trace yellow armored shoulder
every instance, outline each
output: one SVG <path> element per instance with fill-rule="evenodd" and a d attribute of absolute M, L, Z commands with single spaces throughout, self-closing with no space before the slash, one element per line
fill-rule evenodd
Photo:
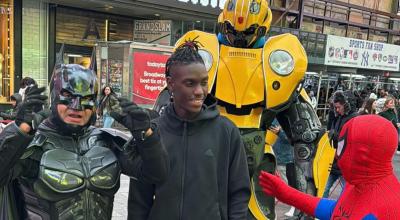
<path fill-rule="evenodd" d="M 202 57 L 205 63 L 207 70 L 209 74 L 209 78 L 208 83 L 209 89 L 211 89 L 215 81 L 216 74 L 219 60 L 219 43 L 216 35 L 196 30 L 188 32 L 184 35 L 176 42 L 175 47 L 176 48 L 185 43 L 185 41 L 194 41 L 198 42 L 199 48 L 199 53 Z"/>
<path fill-rule="evenodd" d="M 297 37 L 291 34 L 283 34 L 276 36 L 270 37 L 264 46 L 263 51 L 263 67 L 266 92 L 267 96 L 266 101 L 267 108 L 273 108 L 281 105 L 287 102 L 294 92 L 295 92 L 303 78 L 307 68 L 307 56 L 303 47 L 297 38 Z"/>

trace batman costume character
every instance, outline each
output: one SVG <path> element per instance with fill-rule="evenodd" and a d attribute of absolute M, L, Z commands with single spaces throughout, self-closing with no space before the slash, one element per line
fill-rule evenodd
<path fill-rule="evenodd" d="M 39 124 L 46 116 L 40 110 L 48 97 L 40 94 L 46 89 L 34 87 L 28 91 L 26 99 L 19 109 L 15 123 L 10 124 L 0 135 L 0 199 L 0 220 L 27 219 L 55 220 L 59 219 L 90 220 L 109 220 L 112 216 L 114 196 L 120 185 L 120 174 L 124 173 L 132 178 L 137 178 L 153 184 L 161 183 L 166 177 L 168 169 L 167 153 L 161 144 L 157 129 L 150 121 L 149 112 L 124 99 L 119 99 L 120 109 L 110 114 L 130 131 L 131 135 L 112 129 L 99 129 L 91 126 L 95 119 L 96 100 L 98 91 L 96 75 L 92 69 L 75 64 L 69 64 L 65 65 L 60 63 L 54 69 L 50 84 L 51 104 L 50 116 Z"/>

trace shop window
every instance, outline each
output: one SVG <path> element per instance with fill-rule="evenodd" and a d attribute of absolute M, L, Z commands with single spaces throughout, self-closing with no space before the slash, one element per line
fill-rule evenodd
<path fill-rule="evenodd" d="M 385 12 L 390 13 L 392 12 L 392 8 L 394 4 L 393 5 L 393 1 L 379 1 L 379 6 L 378 10 L 381 11 Z"/>
<path fill-rule="evenodd" d="M 325 16 L 324 13 L 325 9 L 325 5 L 326 3 L 322 1 L 315 1 L 314 8 L 314 14 L 320 16 Z"/>
<path fill-rule="evenodd" d="M 400 31 L 400 20 L 396 19 L 393 21 L 393 30 Z"/>
<path fill-rule="evenodd" d="M 366 40 L 368 35 L 368 33 L 367 29 L 362 29 L 358 27 L 350 26 L 348 28 L 347 37 L 359 39 L 363 39 Z"/>
<path fill-rule="evenodd" d="M 307 17 L 304 17 L 302 24 L 301 29 L 302 30 L 310 32 L 313 32 L 322 33 L 323 25 L 323 24 L 322 20 L 318 20 Z"/>
<path fill-rule="evenodd" d="M 330 17 L 336 20 L 341 20 L 346 21 L 348 20 L 347 16 L 348 12 L 348 7 L 341 6 L 332 4 L 327 4 L 330 6 L 327 6 L 327 17 Z"/>
<path fill-rule="evenodd" d="M 204 24 L 204 31 L 210 33 L 218 33 L 217 23 L 215 22 L 207 22 L 207 20 Z"/>
<path fill-rule="evenodd" d="M 351 22 L 358 23 L 362 24 L 364 21 L 364 19 L 363 14 L 361 10 L 351 9 L 349 17 L 349 21 Z"/>
<path fill-rule="evenodd" d="M 288 15 L 284 17 L 286 17 L 285 27 L 294 28 L 298 27 L 297 26 L 297 21 L 298 23 L 297 16 L 292 15 Z"/>
<path fill-rule="evenodd" d="M 369 39 L 367 40 L 373 41 L 385 43 L 387 43 L 388 39 L 388 34 L 383 32 L 371 30 L 370 31 Z"/>
<path fill-rule="evenodd" d="M 13 1 L 4 0 L 0 0 L 0 62 L 0 102 L 3 103 L 9 101 L 10 95 L 13 90 L 14 70 L 14 47 L 13 43 L 14 39 L 14 19 L 13 14 L 14 12 Z"/>
<path fill-rule="evenodd" d="M 288 0 L 288 6 L 287 4 L 288 9 L 298 11 L 299 9 L 299 0 Z"/>
<path fill-rule="evenodd" d="M 338 23 L 326 21 L 325 23 L 324 30 L 324 34 L 340 36 L 345 36 L 346 34 L 346 30 L 345 25 L 342 25 Z"/>
<path fill-rule="evenodd" d="M 271 6 L 279 8 L 285 8 L 285 4 L 286 0 L 272 0 L 271 5 Z"/>
<path fill-rule="evenodd" d="M 389 24 L 390 18 L 385 16 L 377 15 L 373 15 L 371 18 L 371 26 L 374 26 L 387 29 L 389 28 Z"/>
<path fill-rule="evenodd" d="M 200 20 L 197 20 L 193 22 L 194 29 L 197 30 L 203 31 L 204 29 L 205 22 L 204 24 L 204 22 Z"/>
<path fill-rule="evenodd" d="M 396 45 L 400 45 L 400 36 L 398 35 L 393 35 L 395 36 L 392 36 L 390 44 L 391 43 Z"/>
<path fill-rule="evenodd" d="M 22 19 L 23 26 L 22 27 L 22 77 L 31 77 L 35 79 L 39 86 L 46 86 L 48 83 L 48 27 L 47 23 L 48 17 L 48 4 L 42 0 L 23 0 L 23 11 L 24 11 Z"/>
<path fill-rule="evenodd" d="M 314 2 L 315 1 L 309 0 L 304 0 L 304 12 L 306 13 L 313 14 Z"/>

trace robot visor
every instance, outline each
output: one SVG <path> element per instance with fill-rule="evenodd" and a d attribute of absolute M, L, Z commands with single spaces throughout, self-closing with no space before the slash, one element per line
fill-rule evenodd
<path fill-rule="evenodd" d="M 243 31 L 236 31 L 232 25 L 230 23 L 226 22 L 225 24 L 224 22 L 225 30 L 225 34 L 226 38 L 230 45 L 241 48 L 248 48 L 252 46 L 255 42 L 257 40 L 258 32 L 258 25 L 253 25 Z"/>

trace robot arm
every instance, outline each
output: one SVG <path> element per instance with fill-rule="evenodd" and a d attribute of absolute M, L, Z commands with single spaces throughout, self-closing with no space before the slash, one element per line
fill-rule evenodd
<path fill-rule="evenodd" d="M 298 180 L 299 190 L 315 195 L 318 188 L 318 196 L 322 196 L 329 173 L 330 167 L 332 163 L 334 155 L 334 151 L 327 140 L 327 134 L 323 128 L 316 114 L 311 105 L 308 96 L 303 89 L 295 100 L 290 105 L 287 109 L 280 112 L 276 115 L 278 120 L 294 147 L 294 155 L 296 164 L 303 173 L 296 174 Z"/>
<path fill-rule="evenodd" d="M 322 127 L 320 122 L 316 114 L 311 105 L 305 97 L 299 96 L 287 109 L 277 114 L 277 118 L 282 127 L 290 140 L 292 144 L 295 148 L 295 158 L 301 161 L 310 161 L 313 157 L 314 152 L 315 154 L 316 143 L 325 131 Z"/>

